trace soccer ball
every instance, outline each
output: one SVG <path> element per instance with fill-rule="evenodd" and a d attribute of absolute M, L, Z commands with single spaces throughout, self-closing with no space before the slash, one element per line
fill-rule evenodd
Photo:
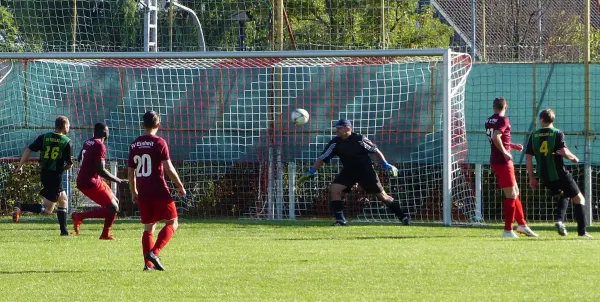
<path fill-rule="evenodd" d="M 292 112 L 291 117 L 292 121 L 297 125 L 303 125 L 307 123 L 309 119 L 309 114 L 306 110 L 299 108 L 297 109 L 296 109 Z"/>

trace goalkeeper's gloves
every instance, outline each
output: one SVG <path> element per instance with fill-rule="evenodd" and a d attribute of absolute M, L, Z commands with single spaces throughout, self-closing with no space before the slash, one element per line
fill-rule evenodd
<path fill-rule="evenodd" d="M 300 177 L 297 183 L 298 186 L 300 186 L 307 181 L 315 177 L 316 171 L 312 166 L 307 173 Z"/>
<path fill-rule="evenodd" d="M 392 176 L 397 177 L 398 175 L 398 169 L 394 166 L 390 164 L 386 161 L 383 161 L 382 164 L 384 167 L 386 172 L 390 174 Z"/>

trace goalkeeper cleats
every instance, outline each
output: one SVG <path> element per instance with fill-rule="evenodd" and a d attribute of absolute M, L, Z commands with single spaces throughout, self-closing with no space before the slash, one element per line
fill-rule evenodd
<path fill-rule="evenodd" d="M 503 237 L 508 238 L 519 238 L 518 235 L 515 234 L 512 230 L 508 231 L 505 230 L 503 233 Z"/>
<path fill-rule="evenodd" d="M 529 237 L 537 237 L 539 236 L 528 227 L 530 226 L 524 225 L 519 225 L 517 228 L 517 232 L 525 235 Z"/>
<path fill-rule="evenodd" d="M 158 256 L 156 255 L 151 251 L 149 251 L 146 255 L 146 257 L 145 258 L 151 262 L 154 266 L 155 269 L 160 271 L 164 271 L 165 269 L 162 265 Z"/>
<path fill-rule="evenodd" d="M 19 209 L 20 204 L 16 203 L 15 206 L 12 216 L 12 221 L 16 223 L 19 222 L 20 218 L 22 212 L 20 208 Z"/>
<path fill-rule="evenodd" d="M 590 234 L 586 232 L 587 233 L 585 233 L 581 235 L 578 236 L 584 238 L 589 238 L 589 239 L 593 238 Z"/>
<path fill-rule="evenodd" d="M 407 226 L 410 225 L 410 218 L 407 216 L 405 216 L 405 217 L 401 219 L 401 222 L 402 224 Z"/>
<path fill-rule="evenodd" d="M 559 235 L 563 236 L 567 236 L 567 230 L 565 224 L 561 221 L 557 221 L 555 224 L 555 226 Z"/>
<path fill-rule="evenodd" d="M 340 220 L 336 220 L 332 225 L 333 226 L 347 226 L 347 221 Z"/>

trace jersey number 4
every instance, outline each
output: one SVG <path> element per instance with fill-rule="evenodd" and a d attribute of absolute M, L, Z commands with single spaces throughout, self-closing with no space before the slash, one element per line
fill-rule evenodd
<path fill-rule="evenodd" d="M 541 153 L 545 155 L 543 156 L 547 156 L 548 154 L 548 143 L 547 141 L 543 141 L 540 146 L 539 151 Z"/>
<path fill-rule="evenodd" d="M 53 160 L 57 159 L 59 154 L 60 149 L 59 147 L 55 147 L 47 146 L 45 151 L 44 154 L 44 158 L 47 159 L 49 158 Z"/>
<path fill-rule="evenodd" d="M 133 157 L 135 163 L 137 164 L 136 171 L 136 176 L 139 177 L 147 177 L 151 175 L 151 159 L 150 155 L 146 154 L 144 154 L 141 156 L 137 155 Z"/>

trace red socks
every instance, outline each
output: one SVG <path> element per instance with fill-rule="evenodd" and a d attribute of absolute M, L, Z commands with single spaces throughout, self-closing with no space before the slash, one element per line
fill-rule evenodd
<path fill-rule="evenodd" d="M 152 250 L 155 255 L 159 255 L 161 249 L 165 247 L 172 237 L 175 231 L 173 227 L 173 225 L 165 225 L 159 233 L 155 244 Z"/>
<path fill-rule="evenodd" d="M 527 223 L 525 219 L 525 216 L 520 196 L 518 196 L 515 203 L 516 208 L 515 211 L 515 218 L 518 224 L 521 225 L 526 225 Z"/>
<path fill-rule="evenodd" d="M 153 263 L 146 259 L 145 258 L 146 254 L 154 247 L 153 233 L 144 231 L 142 237 L 142 242 L 143 258 L 144 256 L 146 266 L 151 267 L 153 267 Z"/>
<path fill-rule="evenodd" d="M 107 215 L 113 214 L 112 210 L 109 209 L 105 207 L 100 207 L 100 208 L 93 210 L 85 212 L 77 213 L 78 217 L 82 220 L 90 218 L 105 218 L 109 216 Z"/>
<path fill-rule="evenodd" d="M 110 230 L 118 214 L 110 212 L 112 213 L 110 213 L 106 216 L 105 217 L 103 230 L 101 236 L 108 236 L 110 232 Z"/>
<path fill-rule="evenodd" d="M 516 208 L 516 199 L 510 198 L 506 198 L 504 201 L 504 207 L 503 207 L 505 222 L 505 231 L 512 231 L 513 229 L 512 224 L 515 218 Z"/>

